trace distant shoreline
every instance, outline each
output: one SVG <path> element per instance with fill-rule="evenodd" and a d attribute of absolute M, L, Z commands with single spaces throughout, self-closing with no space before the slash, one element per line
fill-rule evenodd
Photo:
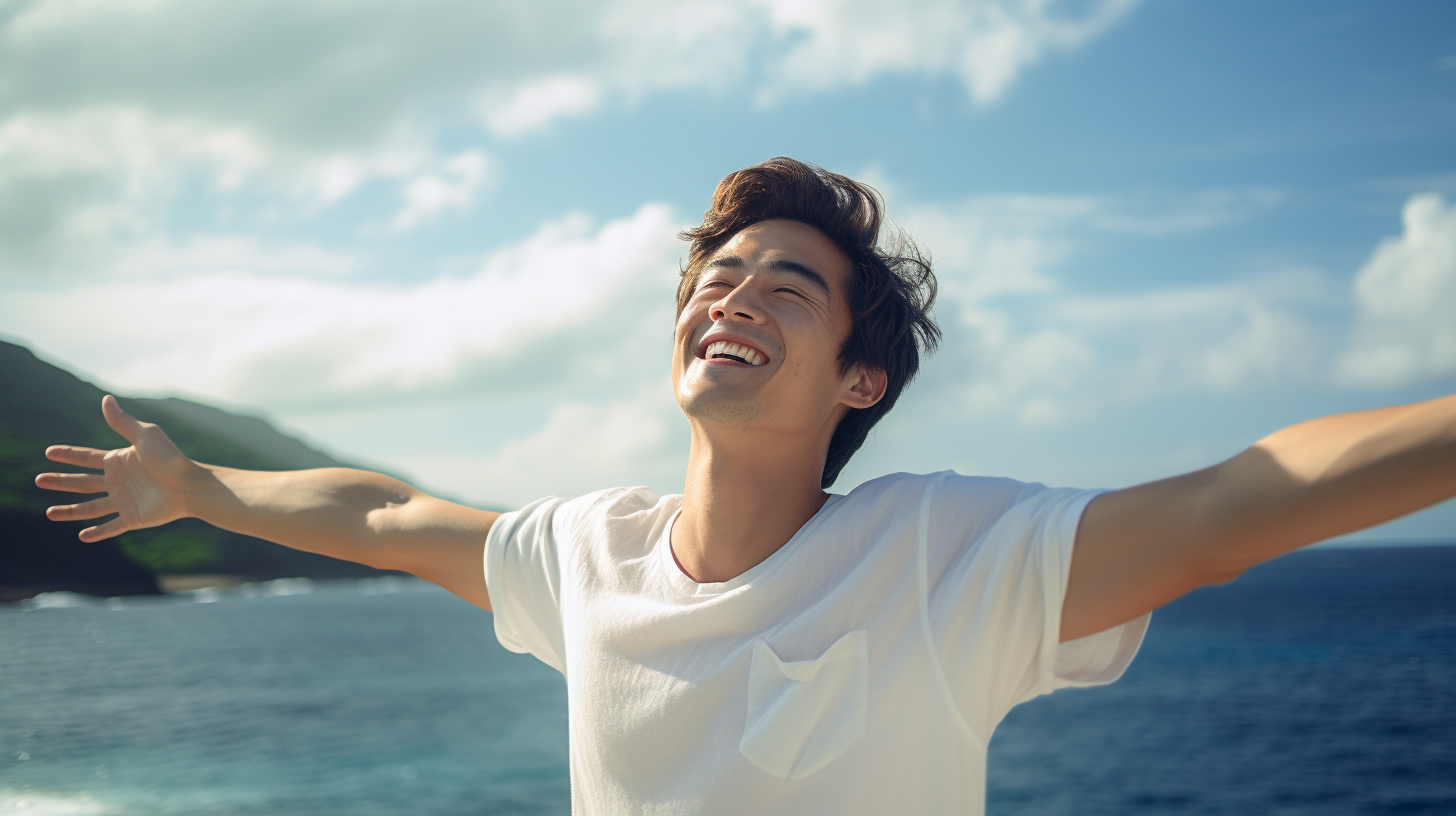
<path fill-rule="evenodd" d="M 412 576 L 402 574 L 356 577 L 345 576 L 323 577 L 306 576 L 261 578 L 247 575 L 199 573 L 195 574 L 160 574 L 155 576 L 160 591 L 152 597 L 183 596 L 200 592 L 245 592 L 254 587 L 301 587 L 311 584 L 326 586 L 358 582 L 362 586 L 395 586 L 401 581 L 420 581 Z M 1456 539 L 1394 542 L 1323 542 L 1293 551 L 1254 568 L 1251 572 L 1293 567 L 1308 557 L 1338 552 L 1385 551 L 1395 554 L 1404 551 L 1425 551 L 1446 547 L 1456 548 Z M 50 589 L 31 591 L 25 587 L 9 587 L 0 585 L 0 608 L 20 606 L 43 594 L 64 594 L 103 602 L 112 598 L 128 598 L 145 596 L 94 594 L 62 589 Z M 264 594 L 272 594 L 264 588 Z"/>

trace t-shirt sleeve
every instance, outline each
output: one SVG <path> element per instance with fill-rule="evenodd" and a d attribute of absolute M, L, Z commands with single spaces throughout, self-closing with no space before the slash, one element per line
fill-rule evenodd
<path fill-rule="evenodd" d="M 932 558 L 945 566 L 931 583 L 929 604 L 932 628 L 948 678 L 968 721 L 986 737 L 1012 706 L 1061 687 L 1105 684 L 1117 680 L 1135 656 L 1150 619 L 1150 614 L 1073 642 L 1059 643 L 1061 613 L 1078 525 L 1086 506 L 1103 491 L 1055 489 L 1002 481 L 987 485 L 952 475 L 937 486 L 929 528 Z"/>
<path fill-rule="evenodd" d="M 570 537 L 560 535 L 562 498 L 549 498 L 536 501 L 517 511 L 504 514 L 495 521 L 487 537 L 484 568 L 497 638 L 504 647 L 512 651 L 531 654 L 560 671 L 565 672 L 565 653 L 562 617 L 563 573 L 561 558 L 561 541 Z"/>

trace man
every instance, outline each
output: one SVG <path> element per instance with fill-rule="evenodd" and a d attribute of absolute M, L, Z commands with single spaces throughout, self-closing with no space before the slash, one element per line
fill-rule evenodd
<path fill-rule="evenodd" d="M 986 743 L 1012 705 L 1062 686 L 1111 682 L 1133 657 L 1153 609 L 1199 586 L 1227 581 L 1254 564 L 1300 546 L 1381 522 L 1456 495 L 1456 397 L 1315 420 L 1280 431 L 1226 462 L 1195 473 L 1113 492 L 1065 490 L 951 473 L 883 476 L 840 496 L 824 492 L 897 396 L 939 334 L 928 315 L 935 279 L 912 247 L 889 253 L 878 245 L 882 207 L 872 189 L 790 159 L 776 159 L 725 177 L 693 241 L 678 296 L 672 383 L 693 434 L 683 495 L 659 497 L 645 488 L 609 490 L 572 500 L 544 499 L 505 516 L 453 505 L 381 475 L 338 469 L 263 474 L 197 464 L 184 457 L 157 427 L 132 420 L 109 396 L 102 404 L 107 421 L 133 445 L 113 452 L 54 446 L 47 456 L 104 474 L 42 474 L 41 487 L 107 496 L 47 512 L 56 521 L 118 516 L 80 534 L 88 542 L 187 516 L 298 548 L 419 575 L 494 613 L 502 644 L 532 653 L 564 673 L 568 687 L 573 808 L 583 813 L 981 813 Z"/>

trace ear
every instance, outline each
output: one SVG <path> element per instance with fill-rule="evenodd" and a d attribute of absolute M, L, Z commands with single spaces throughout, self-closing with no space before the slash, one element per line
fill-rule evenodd
<path fill-rule="evenodd" d="M 846 391 L 842 397 L 841 403 L 851 408 L 867 408 L 876 404 L 885 394 L 887 387 L 887 376 L 882 369 L 856 365 L 846 377 Z"/>

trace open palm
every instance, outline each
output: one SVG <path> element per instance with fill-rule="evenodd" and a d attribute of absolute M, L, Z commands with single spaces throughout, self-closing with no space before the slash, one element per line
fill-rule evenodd
<path fill-rule="evenodd" d="M 101 497 L 76 504 L 52 506 L 46 511 L 47 518 L 56 521 L 88 520 L 116 513 L 116 517 L 80 532 L 81 541 L 95 542 L 135 529 L 157 526 L 187 515 L 184 489 L 187 478 L 200 468 L 183 454 L 158 426 L 140 422 L 123 411 L 113 396 L 103 398 L 102 409 L 107 423 L 132 444 L 128 447 L 105 451 L 91 448 L 57 445 L 46 449 L 46 457 L 56 462 L 103 471 L 99 473 L 43 473 L 36 477 L 36 485 L 42 488 L 81 494 L 106 493 Z"/>

